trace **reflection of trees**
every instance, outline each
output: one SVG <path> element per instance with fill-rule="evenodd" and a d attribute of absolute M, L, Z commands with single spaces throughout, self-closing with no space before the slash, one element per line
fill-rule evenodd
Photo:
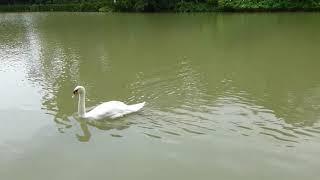
<path fill-rule="evenodd" d="M 129 86 L 132 95 L 129 99 L 133 104 L 135 100 L 143 101 L 147 101 L 149 105 L 156 105 L 156 106 L 168 109 L 176 107 L 180 107 L 188 104 L 192 105 L 200 104 L 204 99 L 205 93 L 205 89 L 202 81 L 201 80 L 202 77 L 201 74 L 194 70 L 190 61 L 186 59 L 183 59 L 175 64 L 171 63 L 171 67 L 167 66 L 163 68 L 148 69 L 144 70 L 145 73 L 140 74 L 137 76 L 137 80 L 132 82 Z"/>
<path fill-rule="evenodd" d="M 277 117 L 282 118 L 289 124 L 300 124 L 310 126 L 316 122 L 319 116 L 318 112 L 315 108 L 319 102 L 320 93 L 313 90 L 319 87 L 320 82 L 317 68 L 320 64 L 316 59 L 317 55 L 317 50 L 304 45 L 314 42 L 313 28 L 316 20 L 312 18 L 307 18 L 303 16 L 271 15 L 265 15 L 237 15 L 220 16 L 217 21 L 219 31 L 213 31 L 215 41 L 209 46 L 204 46 L 203 52 L 211 55 L 211 59 L 203 60 L 202 65 L 204 72 L 208 72 L 207 79 L 210 91 L 217 87 L 221 87 L 220 83 L 221 79 L 226 79 L 231 81 L 230 86 L 239 91 L 245 91 L 256 104 L 263 106 L 274 111 Z M 292 21 L 302 21 L 306 19 L 311 22 L 302 29 L 293 27 L 296 23 Z M 275 26 L 278 30 L 274 30 Z"/>
<path fill-rule="evenodd" d="M 283 37 L 283 32 L 287 30 L 285 26 L 280 26 L 279 31 L 273 31 L 270 27 L 265 27 L 262 32 L 258 27 L 252 28 L 256 21 L 260 21 L 259 16 L 243 16 L 240 22 L 232 16 L 208 15 L 190 16 L 180 15 L 176 16 L 158 15 L 106 15 L 86 14 L 69 15 L 63 14 L 51 14 L 35 16 L 28 23 L 33 25 L 27 30 L 32 57 L 29 63 L 29 78 L 40 83 L 43 88 L 43 106 L 50 112 L 54 114 L 55 121 L 62 132 L 70 126 L 69 116 L 75 112 L 75 102 L 70 99 L 71 91 L 76 84 L 82 84 L 86 86 L 90 98 L 89 105 L 95 105 L 101 99 L 114 99 L 136 101 L 143 95 L 159 104 L 163 101 L 172 101 L 173 106 L 185 103 L 200 105 L 208 102 L 210 98 L 216 99 L 228 89 L 220 83 L 224 80 L 230 80 L 231 84 L 235 91 L 245 91 L 256 104 L 264 107 L 273 110 L 277 117 L 282 118 L 289 124 L 301 123 L 312 126 L 319 115 L 315 113 L 319 103 L 319 77 L 317 69 L 319 62 L 312 61 L 316 52 L 297 45 L 288 44 L 295 40 L 278 41 Z M 78 137 L 84 141 L 90 139 L 88 125 L 100 129 L 108 130 L 116 127 L 104 124 L 96 125 L 79 123 L 85 135 Z M 298 52 L 291 52 L 289 56 L 287 47 L 299 50 L 311 56 L 302 58 Z M 264 17 L 266 24 L 271 22 L 276 26 L 278 21 L 284 21 L 273 17 Z M 301 44 L 309 43 L 312 35 L 304 35 L 305 39 L 298 38 Z M 293 36 L 299 35 L 299 31 L 292 30 Z M 266 38 L 271 30 L 273 33 L 271 39 Z M 156 70 L 160 70 L 158 76 Z M 200 101 L 207 98 L 208 101 Z M 181 61 L 184 56 L 185 60 Z"/>
<path fill-rule="evenodd" d="M 17 45 L 22 45 L 18 43 L 19 41 L 24 41 L 25 37 L 25 32 L 26 27 L 24 24 L 24 20 L 23 16 L 19 15 L 9 14 L 3 14 L 1 15 L 0 24 L 0 32 L 1 32 L 0 36 L 1 40 L 0 44 L 3 45 L 5 45 L 11 47 L 17 47 Z"/>
<path fill-rule="evenodd" d="M 250 95 L 249 99 L 253 100 L 258 105 L 263 106 L 268 109 L 273 110 L 277 117 L 282 118 L 289 124 L 303 123 L 305 125 L 312 125 L 318 120 L 319 114 L 315 114 L 315 112 L 319 112 L 314 108 L 318 106 L 320 93 L 315 89 L 318 89 L 320 84 L 317 73 L 317 69 L 318 63 L 300 59 L 292 59 L 289 64 L 286 63 L 276 58 L 274 59 L 263 59 L 257 55 L 252 55 L 257 58 L 251 61 L 249 57 L 239 57 L 224 55 L 225 56 L 224 60 L 215 60 L 208 63 L 202 67 L 207 74 L 208 88 L 211 93 L 219 93 L 223 94 L 223 91 L 231 91 L 235 93 L 245 92 Z M 229 81 L 227 89 L 223 87 L 221 80 Z M 251 49 L 254 53 L 254 48 Z"/>
<path fill-rule="evenodd" d="M 53 115 L 59 131 L 63 132 L 72 127 L 75 119 L 70 117 L 75 111 L 75 103 L 71 98 L 71 93 L 74 86 L 83 82 L 88 82 L 84 84 L 87 88 L 89 93 L 93 92 L 90 87 L 98 87 L 97 84 L 106 84 L 105 75 L 108 64 L 106 61 L 107 59 L 103 41 L 99 41 L 100 37 L 92 38 L 83 35 L 83 28 L 88 27 L 75 23 L 76 26 L 80 25 L 78 32 L 74 30 L 74 26 L 65 25 L 65 26 L 51 26 L 51 23 L 58 23 L 49 15 L 45 17 L 39 16 L 27 16 L 27 34 L 29 47 L 26 47 L 31 53 L 30 61 L 27 62 L 28 68 L 28 78 L 41 86 L 43 97 L 42 102 L 43 106 L 49 113 Z M 105 130 L 126 128 L 127 124 L 121 125 L 114 123 L 110 124 L 104 123 L 90 123 L 78 121 L 84 135 L 76 135 L 80 141 L 88 141 L 91 137 L 88 125 L 95 128 Z M 82 35 L 69 36 L 73 31 Z M 77 42 L 79 38 L 83 38 L 81 43 Z M 100 102 L 92 100 L 94 105 Z M 88 48 L 90 47 L 98 47 L 96 48 Z M 63 30 L 59 29 L 63 27 Z"/>
<path fill-rule="evenodd" d="M 1 38 L 0 45 L 0 63 L 6 63 L 11 65 L 12 66 L 22 63 L 20 61 L 21 59 L 27 57 L 25 49 L 24 51 L 24 45 L 23 43 L 26 39 L 26 28 L 24 24 L 24 21 L 23 16 L 16 15 L 12 14 L 2 14 L 0 20 L 0 40 Z M 6 52 L 8 51 L 12 52 L 10 53 Z M 12 57 L 7 57 L 9 56 L 14 56 Z"/>

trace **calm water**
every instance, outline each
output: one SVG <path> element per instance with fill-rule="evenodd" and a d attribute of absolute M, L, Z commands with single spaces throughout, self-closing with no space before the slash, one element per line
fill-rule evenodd
<path fill-rule="evenodd" d="M 152 179 L 156 180 L 171 179 L 191 180 L 234 179 L 252 180 L 265 179 L 316 180 L 320 175 L 320 70 L 319 48 L 320 44 L 320 14 L 207 14 L 187 15 L 165 14 L 106 14 L 84 13 L 10 13 L 0 15 L 0 173 L 3 180 L 112 179 L 131 180 Z M 119 100 L 129 103 L 148 102 L 143 111 L 117 120 L 92 121 L 88 122 L 75 118 L 77 100 L 71 98 L 73 88 L 78 84 L 87 88 L 87 108 L 104 101 Z"/>

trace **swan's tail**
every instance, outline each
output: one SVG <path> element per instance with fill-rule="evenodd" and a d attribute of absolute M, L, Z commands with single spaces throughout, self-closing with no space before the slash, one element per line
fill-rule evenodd
<path fill-rule="evenodd" d="M 132 112 L 134 112 L 138 111 L 144 107 L 145 103 L 146 102 L 141 102 L 143 103 L 133 104 L 135 105 L 130 105 L 129 108 Z"/>

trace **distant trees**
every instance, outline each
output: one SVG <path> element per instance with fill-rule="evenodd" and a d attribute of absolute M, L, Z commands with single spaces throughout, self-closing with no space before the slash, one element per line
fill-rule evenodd
<path fill-rule="evenodd" d="M 53 4 L 70 3 L 80 3 L 82 1 L 93 1 L 91 0 L 0 0 L 0 4 Z M 103 1 L 101 0 L 94 0 L 97 1 Z"/>
<path fill-rule="evenodd" d="M 65 5 L 65 11 L 120 11 L 143 12 L 171 11 L 180 12 L 196 12 L 221 11 L 262 10 L 320 10 L 320 0 L 0 0 L 0 5 L 23 5 L 28 6 L 32 5 L 39 6 L 47 6 L 40 8 L 34 8 L 30 11 L 45 11 L 49 9 L 53 11 L 58 10 L 63 10 Z M 21 9 L 30 9 L 25 7 Z"/>
<path fill-rule="evenodd" d="M 116 9 L 118 9 L 121 11 L 173 11 L 171 10 L 178 11 L 208 11 L 213 8 L 213 7 L 218 5 L 218 0 L 117 0 L 115 4 Z"/>

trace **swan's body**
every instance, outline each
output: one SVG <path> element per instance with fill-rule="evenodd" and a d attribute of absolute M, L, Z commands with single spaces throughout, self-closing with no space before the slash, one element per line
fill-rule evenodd
<path fill-rule="evenodd" d="M 78 86 L 74 89 L 73 94 L 75 95 L 79 95 L 78 106 L 78 113 L 80 117 L 89 119 L 93 119 L 112 118 L 112 119 L 116 118 L 121 117 L 127 114 L 139 111 L 145 104 L 145 102 L 137 104 L 132 105 L 128 105 L 122 102 L 118 101 L 111 101 L 103 103 L 95 107 L 95 108 L 88 112 L 85 111 L 85 88 L 81 86 Z"/>

